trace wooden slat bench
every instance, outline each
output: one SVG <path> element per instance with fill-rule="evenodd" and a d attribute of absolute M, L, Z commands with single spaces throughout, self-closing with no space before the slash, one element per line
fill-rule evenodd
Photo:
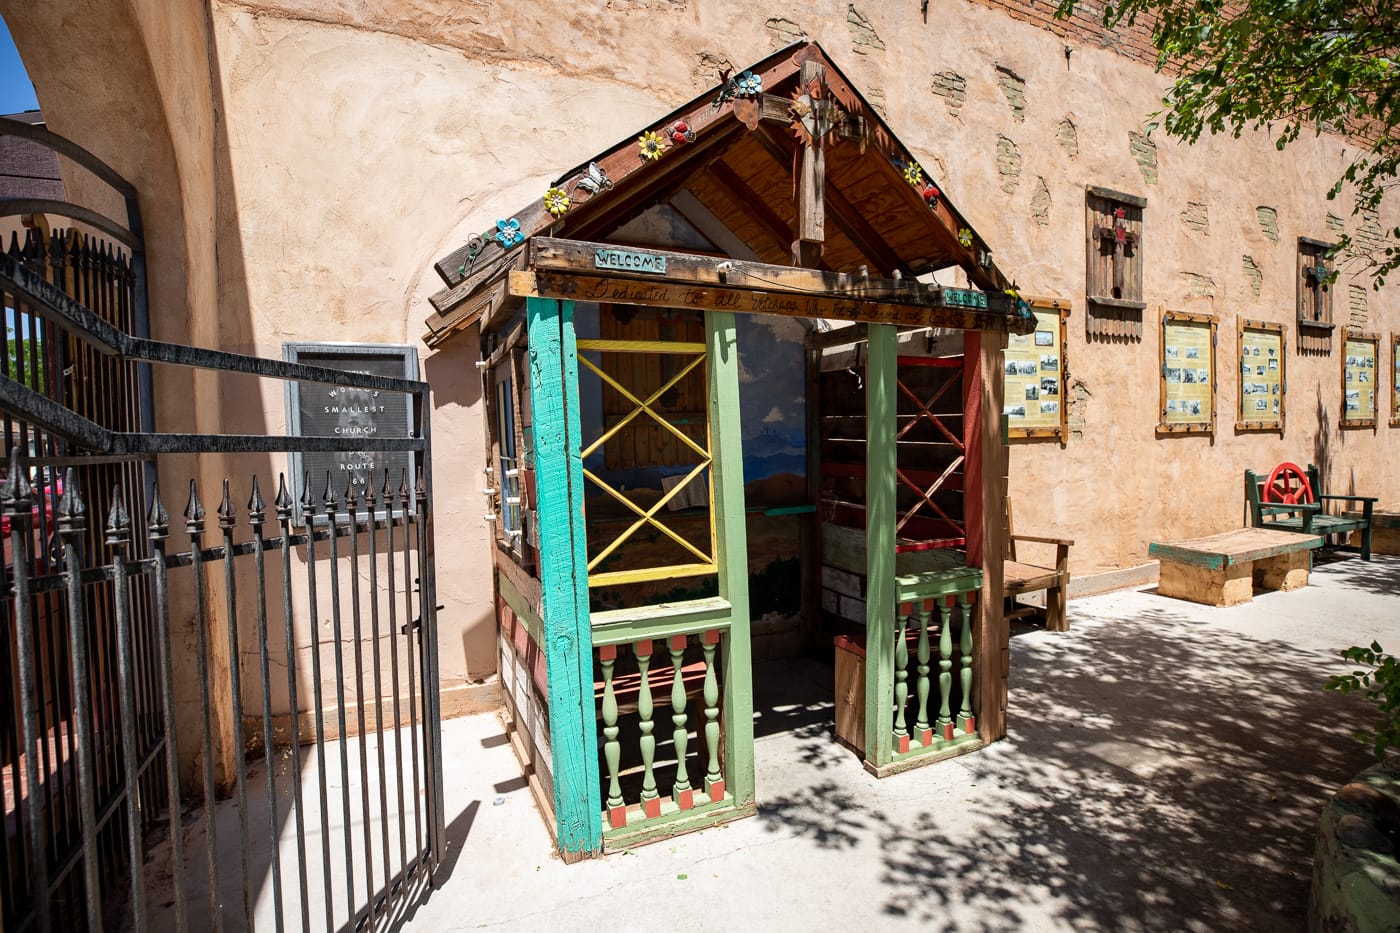
<path fill-rule="evenodd" d="M 1246 493 L 1252 524 L 1255 528 L 1277 529 L 1321 536 L 1359 534 L 1358 549 L 1363 560 L 1369 561 L 1371 557 L 1372 516 L 1376 497 L 1323 494 L 1320 470 L 1314 465 L 1309 465 L 1305 471 L 1314 497 L 1312 502 L 1287 505 L 1261 501 L 1262 487 L 1270 474 L 1245 470 Z M 1343 514 L 1329 514 L 1323 510 L 1328 502 L 1361 503 L 1362 511 Z"/>
<path fill-rule="evenodd" d="M 1149 553 L 1160 560 L 1159 594 L 1215 606 L 1230 606 L 1251 600 L 1255 584 L 1265 589 L 1292 590 L 1307 586 L 1312 550 L 1323 544 L 1322 536 L 1270 529 L 1251 528 L 1182 541 L 1151 544 Z"/>
<path fill-rule="evenodd" d="M 1400 555 L 1400 511 L 1392 510 L 1378 510 L 1371 513 L 1371 535 L 1370 548 L 1371 552 L 1386 555 Z M 1360 549 L 1363 543 L 1361 531 L 1353 531 L 1350 540 L 1351 545 Z M 1364 512 L 1348 511 L 1343 515 L 1356 519 L 1363 518 Z"/>

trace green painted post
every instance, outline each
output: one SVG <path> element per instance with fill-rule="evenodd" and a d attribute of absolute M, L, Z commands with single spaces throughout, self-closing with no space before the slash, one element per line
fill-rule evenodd
<path fill-rule="evenodd" d="M 738 372 L 738 350 L 734 315 L 730 312 L 706 312 L 706 333 L 710 395 L 709 415 L 712 459 L 719 595 L 731 605 L 731 626 L 722 642 L 724 735 L 726 744 L 726 789 L 740 807 L 754 803 L 753 706 L 745 506 Z"/>
<path fill-rule="evenodd" d="M 593 684 L 593 657 L 588 600 L 586 542 L 583 520 L 583 486 L 578 405 L 577 357 L 572 302 L 532 298 L 527 300 L 532 412 L 532 434 L 535 454 L 542 610 L 549 696 L 549 715 L 558 846 L 566 858 L 600 851 L 602 842 L 601 797 Z"/>
<path fill-rule="evenodd" d="M 892 718 L 894 693 L 896 586 L 895 572 L 896 442 L 897 350 L 895 326 L 886 324 L 867 324 L 866 409 L 867 420 L 866 481 L 867 592 L 866 613 L 867 662 L 866 673 L 866 761 L 878 767 L 892 761 L 893 737 Z"/>

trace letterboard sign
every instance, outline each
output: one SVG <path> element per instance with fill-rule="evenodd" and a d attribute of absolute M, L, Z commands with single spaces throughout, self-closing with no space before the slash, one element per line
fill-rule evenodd
<path fill-rule="evenodd" d="M 346 384 L 288 382 L 288 423 L 295 436 L 407 438 L 413 425 L 408 394 L 368 389 Z M 388 471 L 390 488 L 397 493 L 406 469 L 410 491 L 415 481 L 416 464 L 412 452 L 353 451 L 345 452 L 293 452 L 290 469 L 294 497 L 301 498 L 305 476 L 310 476 L 311 492 L 320 510 L 328 472 L 337 498 L 343 502 L 347 487 L 351 487 L 361 500 L 371 485 L 379 498 Z M 289 362 L 391 378 L 418 379 L 417 349 L 407 345 L 322 343 L 288 343 L 283 352 Z M 377 511 L 382 515 L 386 510 L 381 499 Z"/>

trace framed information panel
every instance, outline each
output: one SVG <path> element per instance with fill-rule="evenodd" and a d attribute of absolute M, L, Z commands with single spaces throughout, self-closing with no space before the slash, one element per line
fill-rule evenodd
<path fill-rule="evenodd" d="M 1215 433 L 1215 393 L 1216 383 L 1215 352 L 1217 320 L 1213 315 L 1164 311 L 1162 315 L 1162 346 L 1160 403 L 1161 419 L 1157 431 L 1167 433 Z"/>
<path fill-rule="evenodd" d="M 1057 299 L 1028 299 L 1036 321 L 1035 332 L 1023 335 L 1010 334 L 1004 360 L 1004 409 L 1008 438 L 1056 437 L 1064 444 L 1067 437 L 1067 413 L 1064 402 L 1064 387 L 1068 372 L 1065 343 L 1067 318 L 1070 312 L 1070 302 Z"/>
<path fill-rule="evenodd" d="M 1400 333 L 1393 333 L 1391 337 L 1391 388 L 1389 426 L 1394 427 L 1400 427 Z"/>
<path fill-rule="evenodd" d="M 1342 386 L 1343 392 L 1343 408 L 1340 427 L 1372 427 L 1376 426 L 1379 376 L 1378 355 L 1379 339 L 1377 335 L 1357 331 L 1348 327 L 1343 330 Z"/>
<path fill-rule="evenodd" d="M 1286 412 L 1286 326 L 1282 324 L 1239 319 L 1239 411 L 1236 430 L 1254 430 L 1283 431 Z"/>
<path fill-rule="evenodd" d="M 344 385 L 292 381 L 287 384 L 288 422 L 290 433 L 297 436 L 366 437 L 408 438 L 413 425 L 408 395 Z M 307 475 L 310 479 L 312 496 L 320 503 L 329 474 L 333 492 L 342 500 L 348 487 L 361 499 L 372 482 L 377 496 L 388 472 L 390 488 L 397 492 L 405 472 L 410 490 L 415 482 L 416 463 L 412 452 L 353 451 L 349 452 L 292 452 L 289 472 L 293 496 L 299 502 Z M 325 343 L 285 343 L 283 356 L 290 362 L 391 378 L 418 379 L 417 349 L 409 345 Z M 381 501 L 378 514 L 387 513 Z M 299 504 L 297 522 L 301 521 Z"/>

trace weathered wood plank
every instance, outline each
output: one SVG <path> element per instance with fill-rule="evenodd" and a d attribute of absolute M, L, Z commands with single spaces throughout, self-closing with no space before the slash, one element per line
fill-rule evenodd
<path fill-rule="evenodd" d="M 1214 569 L 1242 564 L 1301 550 L 1308 550 L 1322 546 L 1323 540 L 1319 534 L 1306 535 L 1270 529 L 1250 528 L 1176 542 L 1154 542 L 1150 544 L 1149 554 L 1162 560 Z"/>
<path fill-rule="evenodd" d="M 644 282 L 629 279 L 544 272 L 516 272 L 511 277 L 511 292 L 524 297 L 567 297 L 587 301 L 624 303 L 652 307 L 693 309 L 734 313 L 773 314 L 792 317 L 823 318 L 914 327 L 935 327 L 974 330 L 1029 332 L 1034 320 L 1013 315 L 925 305 L 894 304 L 852 298 L 778 293 L 727 287 L 702 287 L 658 281 Z"/>
<path fill-rule="evenodd" d="M 541 600 L 549 693 L 549 714 L 558 845 L 566 860 L 598 852 L 602 845 L 601 798 L 598 769 L 598 741 L 592 692 L 592 659 L 582 502 L 583 486 L 577 392 L 577 359 L 571 303 L 535 298 L 527 302 L 530 338 L 532 422 L 539 517 Z"/>

